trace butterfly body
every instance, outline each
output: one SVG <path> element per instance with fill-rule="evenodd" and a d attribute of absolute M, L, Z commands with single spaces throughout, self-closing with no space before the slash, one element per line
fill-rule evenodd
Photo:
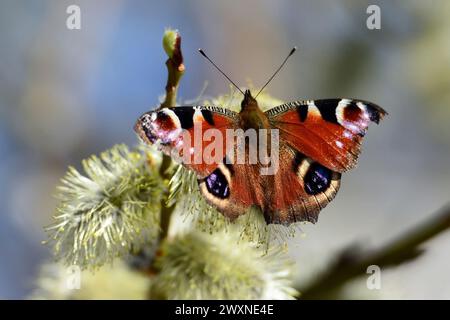
<path fill-rule="evenodd" d="M 244 98 L 241 104 L 241 110 L 239 113 L 239 124 L 241 128 L 245 130 L 248 129 L 270 129 L 270 125 L 269 120 L 266 114 L 260 109 L 256 99 L 253 98 L 249 90 L 246 90 L 244 96 Z"/>
<path fill-rule="evenodd" d="M 247 89 L 239 113 L 214 106 L 186 106 L 160 109 L 146 113 L 139 118 L 134 129 L 147 144 L 159 143 L 163 152 L 170 154 L 179 145 L 188 144 L 193 153 L 184 159 L 191 160 L 199 155 L 198 148 L 191 147 L 196 143 L 203 148 L 207 148 L 209 139 L 198 134 L 197 128 L 207 131 L 212 128 L 224 138 L 219 144 L 224 157 L 212 163 L 204 159 L 200 162 L 190 161 L 182 162 L 187 168 L 196 171 L 200 190 L 207 202 L 214 206 L 226 216 L 233 219 L 247 212 L 250 207 L 255 206 L 263 213 L 267 223 L 289 224 L 293 222 L 304 221 L 316 222 L 320 211 L 334 198 L 340 186 L 341 173 L 355 167 L 362 140 L 370 122 L 378 122 L 387 113 L 378 106 L 362 100 L 342 99 L 309 100 L 287 103 L 264 112 L 260 109 L 256 100 Z M 244 146 L 245 161 L 241 162 L 228 159 L 230 154 L 236 155 L 241 144 L 227 135 L 229 130 L 249 132 L 256 131 L 256 140 Z M 256 148 L 259 154 L 276 155 L 269 164 L 260 157 L 252 162 L 252 148 Z M 266 169 L 276 162 L 275 171 L 270 174 L 261 174 L 261 170 Z M 179 131 L 185 131 L 192 135 L 193 139 L 180 138 Z M 249 134 L 244 142 L 251 139 Z"/>

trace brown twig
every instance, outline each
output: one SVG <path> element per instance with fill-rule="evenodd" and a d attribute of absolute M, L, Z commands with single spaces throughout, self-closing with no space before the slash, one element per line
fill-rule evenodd
<path fill-rule="evenodd" d="M 344 284 L 353 279 L 365 274 L 368 266 L 372 265 L 376 265 L 381 268 L 385 268 L 399 265 L 412 260 L 420 256 L 425 250 L 420 246 L 430 239 L 450 228 L 450 206 L 449 204 L 429 219 L 390 243 L 378 249 L 363 252 L 359 246 L 351 246 L 343 250 L 329 269 L 322 274 L 306 288 L 298 290 L 302 293 L 300 299 L 320 299 L 333 297 Z"/>
<path fill-rule="evenodd" d="M 181 37 L 177 31 L 167 31 L 164 37 L 173 38 L 173 43 L 168 44 L 164 42 L 166 38 L 163 41 L 165 46 L 164 48 L 169 57 L 166 62 L 166 64 L 168 75 L 166 86 L 166 96 L 164 101 L 161 105 L 161 107 L 172 107 L 176 105 L 177 90 L 178 90 L 180 80 L 185 72 L 185 67 L 183 63 L 183 58 L 181 48 Z M 161 200 L 161 210 L 160 223 L 161 231 L 159 237 L 160 242 L 167 237 L 171 217 L 174 207 L 174 205 L 167 207 L 167 196 Z M 172 162 L 171 158 L 164 154 L 160 170 L 160 174 L 164 181 L 168 182 L 171 177 L 167 170 L 171 167 Z M 167 37 L 170 32 L 173 37 Z"/>
<path fill-rule="evenodd" d="M 161 200 L 160 224 L 159 242 L 163 241 L 167 236 L 171 218 L 175 205 L 175 204 L 168 206 L 167 203 L 167 199 L 169 195 L 169 187 L 167 187 L 166 194 Z M 172 163 L 172 161 L 170 157 L 166 155 L 163 155 L 162 163 L 160 169 L 160 174 L 163 179 L 166 183 L 167 186 L 171 176 L 168 171 Z"/>

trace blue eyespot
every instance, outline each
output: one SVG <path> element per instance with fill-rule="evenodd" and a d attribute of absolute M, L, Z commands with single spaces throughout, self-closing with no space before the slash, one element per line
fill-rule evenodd
<path fill-rule="evenodd" d="M 206 186 L 208 191 L 215 196 L 224 199 L 230 196 L 229 186 L 228 183 L 224 175 L 218 167 L 217 169 L 212 172 L 205 180 Z"/>
<path fill-rule="evenodd" d="M 332 171 L 329 169 L 317 163 L 313 163 L 308 170 L 304 178 L 304 182 L 305 190 L 308 194 L 314 195 L 323 192 L 328 189 L 330 185 L 332 176 Z"/>

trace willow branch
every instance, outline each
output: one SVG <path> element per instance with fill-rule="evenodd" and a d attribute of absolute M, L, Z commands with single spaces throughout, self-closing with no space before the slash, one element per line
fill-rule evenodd
<path fill-rule="evenodd" d="M 165 101 L 161 105 L 161 107 L 172 107 L 176 105 L 177 89 L 178 91 L 179 82 L 185 71 L 185 67 L 183 63 L 183 58 L 181 48 L 181 37 L 177 31 L 167 31 L 165 37 L 166 38 L 169 32 L 174 33 L 173 39 L 167 41 L 173 41 L 173 43 L 169 44 L 164 43 L 164 48 L 169 57 L 166 62 L 167 72 L 168 70 L 168 76 L 166 86 L 166 94 Z M 167 39 L 162 40 L 164 41 Z"/>
<path fill-rule="evenodd" d="M 380 248 L 363 252 L 359 246 L 355 245 L 348 247 L 341 252 L 331 267 L 322 274 L 305 289 L 298 289 L 302 292 L 301 299 L 313 299 L 330 297 L 349 281 L 366 273 L 367 267 L 371 265 L 376 265 L 383 268 L 396 266 L 412 260 L 418 257 L 425 251 L 421 246 L 429 240 L 450 228 L 450 204 L 431 216 L 431 218 L 402 235 L 395 240 Z"/>
<path fill-rule="evenodd" d="M 165 33 L 163 40 L 163 46 L 168 56 L 166 63 L 168 74 L 166 86 L 166 94 L 164 102 L 161 105 L 161 107 L 172 107 L 176 105 L 177 92 L 180 80 L 185 72 L 185 67 L 183 63 L 183 58 L 181 48 L 181 37 L 177 31 L 169 30 Z M 174 208 L 174 205 L 167 207 L 167 197 L 164 197 L 161 201 L 161 209 L 160 224 L 161 230 L 159 240 L 162 241 L 167 235 L 170 223 L 171 216 Z M 171 157 L 164 155 L 163 156 L 162 164 L 160 168 L 160 174 L 163 179 L 168 182 L 170 179 L 170 175 L 168 171 L 172 163 Z"/>

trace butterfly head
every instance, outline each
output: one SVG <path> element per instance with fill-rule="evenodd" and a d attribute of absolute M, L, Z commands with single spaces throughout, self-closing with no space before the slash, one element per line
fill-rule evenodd
<path fill-rule="evenodd" d="M 259 107 L 257 100 L 251 94 L 250 90 L 245 90 L 244 97 L 241 103 L 241 110 L 239 114 L 240 116 L 240 127 L 245 130 L 250 129 L 260 129 L 264 128 L 268 129 L 270 126 L 269 121 L 267 117 L 264 113 Z"/>
<path fill-rule="evenodd" d="M 249 89 L 244 92 L 244 97 L 241 103 L 241 112 L 247 109 L 251 109 L 258 108 L 258 105 L 256 100 L 252 95 Z"/>

